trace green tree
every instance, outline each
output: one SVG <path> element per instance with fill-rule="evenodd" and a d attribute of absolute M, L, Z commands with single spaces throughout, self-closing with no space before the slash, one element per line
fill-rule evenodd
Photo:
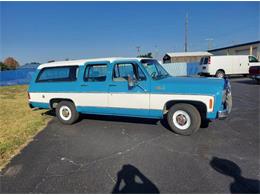
<path fill-rule="evenodd" d="M 3 63 L 10 69 L 16 69 L 19 65 L 19 64 L 13 57 L 9 57 L 5 59 Z"/>
<path fill-rule="evenodd" d="M 10 70 L 9 69 L 3 62 L 0 62 L 0 71 Z"/>
<path fill-rule="evenodd" d="M 143 54 L 142 56 L 142 54 L 136 57 L 145 58 L 153 58 L 152 53 L 153 52 L 148 52 L 147 54 Z"/>

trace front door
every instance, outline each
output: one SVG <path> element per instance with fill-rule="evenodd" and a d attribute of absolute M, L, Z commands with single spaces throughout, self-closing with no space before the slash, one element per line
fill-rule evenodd
<path fill-rule="evenodd" d="M 114 114 L 124 115 L 129 116 L 149 116 L 149 92 L 150 90 L 149 85 L 149 81 L 140 67 L 137 62 L 117 62 L 112 64 L 112 78 L 108 86 L 109 94 L 108 96 L 109 106 Z M 128 83 L 129 76 L 133 80 L 135 80 L 135 85 L 130 87 Z"/>

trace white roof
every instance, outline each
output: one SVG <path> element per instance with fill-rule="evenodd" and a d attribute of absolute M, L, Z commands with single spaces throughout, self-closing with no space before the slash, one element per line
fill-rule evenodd
<path fill-rule="evenodd" d="M 194 56 L 211 56 L 212 54 L 208 52 L 198 51 L 200 52 L 177 52 L 167 53 L 167 55 L 169 55 L 171 57 L 179 57 Z"/>
<path fill-rule="evenodd" d="M 77 60 L 61 61 L 57 61 L 48 63 L 40 64 L 42 65 L 38 66 L 38 69 L 41 69 L 47 67 L 60 66 L 64 66 L 79 65 L 83 65 L 88 62 L 99 62 L 109 61 L 110 63 L 115 61 L 118 60 L 136 60 L 140 61 L 142 59 L 147 59 L 145 58 L 133 58 L 117 57 L 112 57 L 108 58 L 99 58 L 85 59 Z M 151 59 L 150 57 L 149 59 Z"/>

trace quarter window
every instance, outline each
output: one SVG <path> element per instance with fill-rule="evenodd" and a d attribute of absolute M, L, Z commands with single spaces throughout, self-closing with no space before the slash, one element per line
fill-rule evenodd
<path fill-rule="evenodd" d="M 94 65 L 88 65 L 86 68 L 84 76 L 84 80 L 90 82 L 101 82 L 106 80 L 107 68 L 107 64 L 98 64 Z"/>
<path fill-rule="evenodd" d="M 77 72 L 78 66 L 65 66 L 61 67 L 53 67 L 43 68 L 40 72 L 37 78 L 36 82 L 53 82 L 70 81 L 75 81 L 77 78 Z"/>

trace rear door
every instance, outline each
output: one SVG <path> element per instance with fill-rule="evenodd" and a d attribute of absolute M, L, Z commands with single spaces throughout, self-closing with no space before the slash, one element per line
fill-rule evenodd
<path fill-rule="evenodd" d="M 81 107 L 84 107 L 85 110 L 89 112 L 89 108 L 91 112 L 92 111 L 96 112 L 95 108 L 106 108 L 108 105 L 108 86 L 107 82 L 108 74 L 108 70 L 109 62 L 97 62 L 93 63 L 89 63 L 85 64 L 83 72 L 83 80 L 81 81 L 79 98 Z"/>
<path fill-rule="evenodd" d="M 200 61 L 200 65 L 199 72 L 206 73 L 210 72 L 209 71 L 208 67 L 210 66 L 208 65 L 209 59 L 211 57 L 202 57 Z"/>

